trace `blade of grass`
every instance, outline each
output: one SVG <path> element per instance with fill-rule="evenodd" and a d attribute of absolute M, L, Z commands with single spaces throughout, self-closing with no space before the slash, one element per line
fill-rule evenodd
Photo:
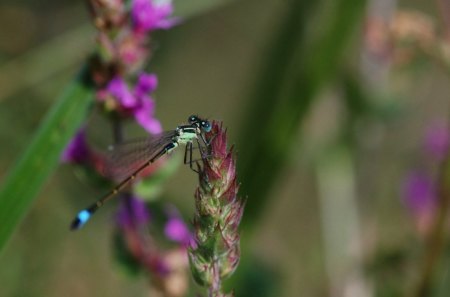
<path fill-rule="evenodd" d="M 284 10 L 279 18 L 281 22 L 269 43 L 267 51 L 261 58 L 261 69 L 256 80 L 255 86 L 244 117 L 245 121 L 242 126 L 239 147 L 246 148 L 239 151 L 240 161 L 238 165 L 239 174 L 242 178 L 242 193 L 249 196 L 247 203 L 252 204 L 246 211 L 243 221 L 244 225 L 248 222 L 253 222 L 254 217 L 260 212 L 268 195 L 266 194 L 270 186 L 272 178 L 262 177 L 262 173 L 258 174 L 255 167 L 261 168 L 266 158 L 271 155 L 270 150 L 271 145 L 266 132 L 272 123 L 272 115 L 289 75 L 290 65 L 302 47 L 305 40 L 306 28 L 312 14 L 315 14 L 317 6 L 321 1 L 301 1 L 291 0 L 285 6 Z M 272 173 L 272 169 L 267 167 L 262 170 L 269 171 L 274 180 L 277 172 Z M 263 147 L 269 145 L 267 149 Z"/>
<path fill-rule="evenodd" d="M 84 71 L 66 90 L 45 117 L 28 147 L 5 179 L 0 191 L 0 253 L 15 229 L 30 207 L 33 200 L 50 174 L 54 171 L 59 161 L 61 153 L 84 119 L 89 106 L 92 102 L 92 89 L 86 81 Z"/>

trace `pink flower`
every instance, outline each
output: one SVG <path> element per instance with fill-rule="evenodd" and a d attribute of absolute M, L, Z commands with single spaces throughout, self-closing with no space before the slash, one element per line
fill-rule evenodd
<path fill-rule="evenodd" d="M 180 217 L 176 216 L 171 216 L 173 217 L 170 217 L 165 226 L 164 231 L 167 238 L 171 240 L 182 244 L 186 246 L 190 244 L 192 237 L 192 235 L 185 223 Z"/>
<path fill-rule="evenodd" d="M 425 234 L 429 231 L 435 214 L 437 201 L 437 191 L 436 186 L 430 176 L 423 172 L 419 171 L 414 171 L 409 173 L 404 182 L 402 190 L 403 201 L 409 210 L 414 220 L 416 226 L 419 232 Z"/>
<path fill-rule="evenodd" d="M 157 76 L 154 74 L 148 74 L 143 72 L 139 75 L 137 84 L 135 88 L 135 94 L 138 98 L 139 97 L 152 92 L 157 88 L 158 82 Z"/>
<path fill-rule="evenodd" d="M 125 108 L 131 108 L 135 107 L 138 103 L 136 99 L 130 91 L 127 84 L 126 83 L 121 77 L 116 77 L 111 80 L 107 86 L 107 91 L 114 97 L 119 100 L 120 104 Z"/>
<path fill-rule="evenodd" d="M 69 163 L 76 163 L 80 164 L 90 161 L 91 155 L 91 151 L 88 146 L 86 139 L 86 134 L 84 129 L 82 127 L 76 134 L 66 148 L 61 157 L 61 161 Z"/>
<path fill-rule="evenodd" d="M 134 116 L 137 122 L 145 129 L 152 134 L 156 134 L 162 132 L 162 127 L 159 121 L 153 117 L 155 104 L 152 98 L 148 96 L 139 97 L 142 99 L 140 107 L 134 111 Z"/>
<path fill-rule="evenodd" d="M 135 196 L 130 195 L 121 200 L 122 202 L 116 216 L 116 219 L 119 226 L 123 228 L 134 228 L 137 226 L 145 225 L 149 223 L 150 219 L 150 214 L 146 206 L 144 201 Z"/>
<path fill-rule="evenodd" d="M 410 210 L 410 211 L 416 215 L 429 212 L 434 210 L 436 203 L 437 198 L 436 195 L 436 189 L 432 179 L 428 175 L 424 173 L 419 171 L 415 171 L 410 173 L 405 180 L 403 186 L 403 198 L 404 202 Z"/>
<path fill-rule="evenodd" d="M 160 122 L 154 118 L 154 114 L 155 104 L 153 98 L 149 95 L 156 89 L 158 82 L 157 77 L 153 74 L 141 73 L 138 78 L 138 82 L 132 91 L 125 81 L 120 77 L 113 78 L 106 87 L 105 92 L 114 98 L 122 110 L 129 114 L 132 114 L 137 122 L 145 129 L 152 134 L 160 133 L 162 129 Z M 103 93 L 102 97 L 105 97 Z"/>
<path fill-rule="evenodd" d="M 171 1 L 141 0 L 133 0 L 132 5 L 131 14 L 135 32 L 141 32 L 145 33 L 153 30 L 162 29 L 168 29 L 172 27 L 177 24 L 178 20 L 174 18 L 169 18 L 173 12 L 173 7 Z"/>

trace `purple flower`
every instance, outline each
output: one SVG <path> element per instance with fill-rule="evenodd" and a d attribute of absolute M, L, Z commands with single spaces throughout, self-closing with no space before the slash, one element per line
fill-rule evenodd
<path fill-rule="evenodd" d="M 86 140 L 86 134 L 84 128 L 81 128 L 76 134 L 69 144 L 66 148 L 61 157 L 62 162 L 79 163 L 83 163 L 89 160 L 91 155 L 91 151 L 88 147 Z"/>
<path fill-rule="evenodd" d="M 447 155 L 450 143 L 450 131 L 445 123 L 439 122 L 441 123 L 435 123 L 431 126 L 428 129 L 425 136 L 425 150 L 431 155 L 437 159 L 440 160 L 444 159 Z"/>
<path fill-rule="evenodd" d="M 180 243 L 186 246 L 190 244 L 192 237 L 192 235 L 185 223 L 181 218 L 176 215 L 171 215 L 165 226 L 164 230 L 166 237 L 173 241 Z"/>
<path fill-rule="evenodd" d="M 412 213 L 416 215 L 420 215 L 428 213 L 433 211 L 436 203 L 436 190 L 435 185 L 432 180 L 429 176 L 421 172 L 411 172 L 407 177 L 403 185 L 403 199 L 405 203 Z"/>
<path fill-rule="evenodd" d="M 142 97 L 141 106 L 135 110 L 134 115 L 137 122 L 145 129 L 149 132 L 154 134 L 162 132 L 162 128 L 160 122 L 153 117 L 154 111 L 154 101 L 150 96 L 146 96 Z"/>
<path fill-rule="evenodd" d="M 126 82 L 122 78 L 118 77 L 113 78 L 106 87 L 105 92 L 114 98 L 119 105 L 127 114 L 131 114 L 142 127 L 152 134 L 160 133 L 162 129 L 160 122 L 154 118 L 155 103 L 150 94 L 152 92 L 156 89 L 158 82 L 156 75 L 152 74 L 143 73 L 139 75 L 137 83 L 134 89 L 131 91 Z M 101 97 L 106 97 L 103 93 Z"/>
<path fill-rule="evenodd" d="M 148 74 L 144 72 L 143 72 L 139 75 L 137 84 L 134 91 L 136 96 L 139 97 L 144 96 L 147 94 L 152 92 L 157 88 L 158 84 L 158 79 L 156 75 L 154 74 Z"/>
<path fill-rule="evenodd" d="M 169 18 L 173 12 L 173 8 L 172 4 L 170 0 L 163 1 L 151 0 L 133 0 L 132 5 L 131 14 L 135 32 L 146 32 L 158 29 L 168 29 L 174 26 L 179 21 L 173 18 Z"/>
<path fill-rule="evenodd" d="M 138 103 L 136 98 L 134 97 L 125 81 L 122 78 L 118 77 L 114 77 L 108 84 L 106 88 L 107 91 L 114 97 L 119 100 L 121 105 L 126 108 L 134 108 L 137 104 Z"/>
<path fill-rule="evenodd" d="M 117 213 L 116 219 L 119 226 L 123 228 L 130 228 L 138 226 L 147 224 L 150 220 L 150 214 L 146 206 L 144 201 L 140 199 L 135 196 L 130 195 L 123 198 L 121 204 Z"/>

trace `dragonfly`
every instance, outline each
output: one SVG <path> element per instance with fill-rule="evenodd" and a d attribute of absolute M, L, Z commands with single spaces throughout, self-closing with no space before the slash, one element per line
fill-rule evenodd
<path fill-rule="evenodd" d="M 211 132 L 212 126 L 210 122 L 195 115 L 191 115 L 188 119 L 188 124 L 178 126 L 173 130 L 167 131 L 143 141 L 140 141 L 138 150 L 129 148 L 135 146 L 137 142 L 124 143 L 111 147 L 112 157 L 113 166 L 112 171 L 116 169 L 119 171 L 127 166 L 126 160 L 130 159 L 130 155 L 136 159 L 143 159 L 146 160 L 142 163 L 112 189 L 90 206 L 80 211 L 70 225 L 71 230 L 76 230 L 84 226 L 94 213 L 108 201 L 117 195 L 144 170 L 161 157 L 170 153 L 179 146 L 185 144 L 184 164 L 189 164 L 191 169 L 197 172 L 192 166 L 193 162 L 192 158 L 194 141 L 197 143 L 200 150 L 209 146 L 209 142 L 205 139 L 205 133 Z"/>

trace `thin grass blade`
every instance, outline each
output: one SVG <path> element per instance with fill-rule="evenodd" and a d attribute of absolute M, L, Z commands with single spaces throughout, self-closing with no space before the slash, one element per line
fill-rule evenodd
<path fill-rule="evenodd" d="M 92 102 L 93 91 L 84 78 L 84 72 L 70 85 L 44 118 L 30 144 L 5 179 L 0 189 L 0 253 L 17 226 L 26 214 L 31 204 L 49 175 L 53 172 L 59 162 L 61 153 L 84 119 L 89 106 Z"/>

